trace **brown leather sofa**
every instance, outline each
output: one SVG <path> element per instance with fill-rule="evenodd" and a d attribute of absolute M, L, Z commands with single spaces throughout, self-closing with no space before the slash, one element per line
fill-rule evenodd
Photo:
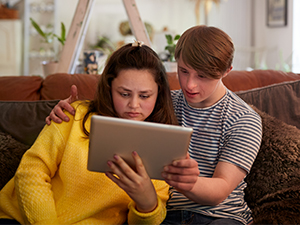
<path fill-rule="evenodd" d="M 99 75 L 83 74 L 56 74 L 48 76 L 44 79 L 38 76 L 14 76 L 0 77 L 0 101 L 29 101 L 46 100 L 63 99 L 69 96 L 70 92 L 70 88 L 72 84 L 76 84 L 79 92 L 79 98 L 82 99 L 86 98 L 89 99 L 93 98 L 93 95 L 97 86 Z M 286 73 L 281 71 L 267 70 L 239 71 L 232 70 L 223 80 L 224 84 L 231 90 L 235 92 L 245 90 L 267 86 L 269 85 L 286 81 L 299 80 L 300 78 L 300 74 L 290 73 Z M 171 89 L 180 89 L 176 73 L 168 73 L 168 76 Z"/>
<path fill-rule="evenodd" d="M 263 136 L 260 150 L 249 175 L 245 178 L 249 186 L 245 190 L 245 198 L 252 211 L 255 224 L 300 224 L 300 104 L 300 74 L 269 70 L 254 70 L 252 71 L 231 71 L 223 80 L 224 84 L 238 95 L 258 112 L 262 118 L 263 128 Z M 93 98 L 99 77 L 99 75 L 79 74 L 53 74 L 44 79 L 37 76 L 0 77 L 0 189 L 12 177 L 24 152 L 31 146 L 45 124 L 44 120 L 58 100 L 66 98 L 70 95 L 70 88 L 72 84 L 76 84 L 79 91 L 79 99 L 89 99 Z M 179 85 L 176 73 L 168 73 L 171 89 L 178 89 Z"/>

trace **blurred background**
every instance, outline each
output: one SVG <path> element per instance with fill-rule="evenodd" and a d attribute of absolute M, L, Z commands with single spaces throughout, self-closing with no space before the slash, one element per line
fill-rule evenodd
<path fill-rule="evenodd" d="M 300 28 L 300 0 L 150 0 L 136 0 L 140 15 L 146 26 L 154 50 L 165 60 L 167 40 L 164 35 L 169 34 L 173 36 L 182 34 L 185 30 L 194 25 L 203 24 L 220 28 L 230 35 L 235 45 L 236 50 L 233 65 L 235 70 L 270 69 L 287 71 L 300 72 L 300 42 Z M 62 22 L 68 32 L 79 0 L 0 0 L 2 6 L 16 11 L 15 18 L 4 18 L 1 10 L 0 13 L 0 75 L 38 75 L 42 73 L 42 61 L 58 59 L 62 46 L 55 38 L 52 43 L 45 43 L 30 22 L 30 18 L 34 19 L 44 32 L 52 32 L 60 36 Z M 84 52 L 98 51 L 99 71 L 109 53 L 126 42 L 131 42 L 134 38 L 130 32 L 127 15 L 122 0 L 95 0 L 92 9 L 87 31 L 77 64 L 82 65 L 84 58 Z M 279 11 L 282 14 L 273 14 Z"/>

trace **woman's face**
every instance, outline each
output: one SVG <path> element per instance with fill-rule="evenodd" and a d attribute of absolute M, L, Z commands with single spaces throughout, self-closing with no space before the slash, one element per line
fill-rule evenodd
<path fill-rule="evenodd" d="M 158 93 L 158 86 L 154 80 L 154 76 L 147 70 L 127 69 L 129 70 L 121 70 L 116 78 L 112 81 L 111 90 L 113 102 L 115 110 L 120 118 L 122 118 L 140 121 L 144 121 L 152 112 L 155 106 Z"/>

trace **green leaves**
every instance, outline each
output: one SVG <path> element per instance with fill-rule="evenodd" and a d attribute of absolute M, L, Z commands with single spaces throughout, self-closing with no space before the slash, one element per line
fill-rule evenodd
<path fill-rule="evenodd" d="M 168 46 L 165 46 L 165 51 L 166 49 L 169 53 L 169 61 L 174 62 L 175 60 L 175 50 L 176 44 L 178 40 L 180 37 L 180 35 L 175 35 L 174 40 L 172 36 L 173 35 L 167 34 L 165 35 L 167 42 Z"/>
<path fill-rule="evenodd" d="M 172 35 L 168 34 L 165 35 L 165 36 L 167 40 L 168 45 L 174 45 L 175 44 L 176 45 L 174 42 L 178 40 L 180 37 L 181 36 L 177 34 L 174 38 L 173 40 Z"/>
<path fill-rule="evenodd" d="M 66 31 L 65 26 L 62 22 L 61 25 L 61 35 L 59 36 L 55 34 L 52 32 L 44 32 L 36 22 L 31 18 L 30 19 L 31 23 L 36 30 L 41 36 L 47 44 L 48 43 L 52 43 L 54 39 L 55 36 L 61 44 L 64 45 L 66 40 Z"/>
<path fill-rule="evenodd" d="M 59 37 L 58 35 L 54 34 L 54 35 L 62 45 L 64 45 L 66 40 L 66 31 L 64 23 L 61 22 L 61 36 Z"/>

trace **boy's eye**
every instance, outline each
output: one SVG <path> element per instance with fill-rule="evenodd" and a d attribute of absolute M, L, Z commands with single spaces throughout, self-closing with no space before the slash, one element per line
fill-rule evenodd
<path fill-rule="evenodd" d="M 184 73 L 188 73 L 188 71 L 184 69 L 181 69 L 181 72 Z"/>

